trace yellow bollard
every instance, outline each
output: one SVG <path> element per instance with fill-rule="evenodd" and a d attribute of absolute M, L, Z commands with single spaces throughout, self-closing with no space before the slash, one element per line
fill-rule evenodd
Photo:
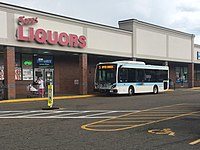
<path fill-rule="evenodd" d="M 53 104 L 53 85 L 48 85 L 48 107 L 52 108 Z"/>
<path fill-rule="evenodd" d="M 56 109 L 60 109 L 57 107 L 53 107 L 53 85 L 51 84 L 49 85 L 48 86 L 48 107 L 46 108 L 41 108 L 44 110 L 49 110 Z"/>

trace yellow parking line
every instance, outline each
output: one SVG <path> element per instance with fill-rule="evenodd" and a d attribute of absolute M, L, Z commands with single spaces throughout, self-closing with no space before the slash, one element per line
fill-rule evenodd
<path fill-rule="evenodd" d="M 188 144 L 193 145 L 200 143 L 200 139 L 194 141 Z"/>
<path fill-rule="evenodd" d="M 138 113 L 139 112 L 132 112 L 130 113 L 129 113 L 117 116 L 102 120 L 90 123 L 91 124 L 82 125 L 81 128 L 86 130 L 97 131 L 116 131 L 123 130 L 127 129 L 141 126 L 149 124 L 158 122 L 166 120 L 172 119 L 175 117 L 170 117 L 166 119 L 167 118 L 159 120 L 146 123 L 137 125 L 133 125 L 125 128 L 109 129 L 106 130 L 104 129 L 101 130 L 101 129 L 98 130 L 90 128 L 88 127 L 99 123 L 101 123 L 111 120 L 117 119 L 121 119 L 121 117 L 125 117 L 130 115 Z M 155 110 L 157 109 L 170 107 L 175 106 L 179 106 L 184 105 L 187 103 L 183 103 L 181 104 L 177 104 L 164 106 L 152 108 L 140 111 L 141 112 L 143 112 Z M 181 115 L 177 116 L 179 117 L 183 116 Z M 129 119 L 133 119 L 135 118 L 131 118 Z"/>
<path fill-rule="evenodd" d="M 116 120 L 140 120 L 140 118 L 138 118 L 130 117 L 132 118 L 128 117 L 126 118 L 113 118 Z M 146 118 L 145 119 L 149 120 L 147 119 L 153 119 L 151 118 Z M 142 119 L 143 121 L 144 119 L 144 118 Z"/>
<path fill-rule="evenodd" d="M 135 120 L 131 121 L 133 120 L 129 121 L 131 120 L 127 121 L 126 120 L 124 121 L 108 121 L 103 123 L 117 123 L 130 122 L 150 122 L 154 120 L 141 120 L 143 121 L 136 120 L 138 121 Z"/>
<path fill-rule="evenodd" d="M 190 115 L 197 113 L 199 113 L 200 111 L 195 111 L 197 112 L 193 112 L 189 113 L 176 116 L 172 117 L 170 117 L 162 119 L 149 122 L 141 124 L 133 125 L 131 125 L 127 127 L 122 128 L 110 129 L 100 129 L 90 128 L 90 126 L 94 126 L 95 124 L 105 122 L 105 120 L 103 120 L 95 122 L 81 126 L 82 129 L 93 131 L 109 131 L 107 132 L 112 131 L 118 131 L 125 130 L 133 128 L 139 127 L 150 124 L 157 123 L 164 121 L 170 120 L 173 119 L 182 117 Z M 108 119 L 111 120 L 111 119 L 112 118 Z"/>
<path fill-rule="evenodd" d="M 92 125 L 92 127 L 108 127 L 112 126 L 110 127 L 120 126 L 118 127 L 123 126 L 121 127 L 127 126 L 128 127 L 133 125 L 118 125 L 120 124 L 115 125 L 111 125 L 107 124 L 109 125 L 105 124 L 100 124 L 102 125 Z"/>
<path fill-rule="evenodd" d="M 177 114 L 134 114 L 129 116 L 133 117 L 131 116 L 136 117 L 158 117 L 169 116 L 173 116 Z"/>

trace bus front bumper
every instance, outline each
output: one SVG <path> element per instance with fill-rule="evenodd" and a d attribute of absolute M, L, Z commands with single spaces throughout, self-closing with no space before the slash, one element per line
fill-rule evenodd
<path fill-rule="evenodd" d="M 116 89 L 94 89 L 94 92 L 107 93 L 113 93 L 113 94 L 118 92 L 118 90 Z"/>

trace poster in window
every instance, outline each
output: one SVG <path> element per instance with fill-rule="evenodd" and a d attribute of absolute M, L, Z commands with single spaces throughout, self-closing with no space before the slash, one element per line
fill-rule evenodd
<path fill-rule="evenodd" d="M 2 69 L 0 69 L 0 80 L 4 80 L 4 70 Z"/>
<path fill-rule="evenodd" d="M 32 59 L 32 55 L 26 54 L 22 54 L 22 68 L 25 69 L 32 69 L 33 68 Z"/>
<path fill-rule="evenodd" d="M 21 68 L 20 67 L 16 67 L 15 70 L 15 80 L 21 80 Z"/>
<path fill-rule="evenodd" d="M 23 69 L 23 80 L 33 80 L 33 69 Z"/>
<path fill-rule="evenodd" d="M 0 80 L 4 80 L 4 66 L 2 65 L 0 65 Z"/>

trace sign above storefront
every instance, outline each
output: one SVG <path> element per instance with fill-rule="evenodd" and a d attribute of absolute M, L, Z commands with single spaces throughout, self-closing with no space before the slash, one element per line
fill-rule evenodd
<path fill-rule="evenodd" d="M 57 31 L 47 30 L 40 28 L 36 29 L 32 27 L 28 27 L 27 32 L 28 30 L 28 34 L 25 35 L 24 33 L 26 26 L 34 25 L 34 24 L 38 23 L 38 18 L 27 18 L 24 16 L 20 16 L 18 19 L 18 26 L 19 24 L 17 31 L 17 40 L 21 41 L 30 42 L 36 41 L 37 43 L 44 44 L 54 45 L 58 44 L 61 46 L 66 46 L 78 48 L 82 48 L 86 47 L 86 37 L 83 35 L 79 36 L 75 34 L 69 34 L 64 32 L 58 33 Z"/>
<path fill-rule="evenodd" d="M 24 26 L 25 25 L 32 25 L 36 23 L 38 23 L 38 18 L 37 17 L 33 18 L 25 18 L 25 16 L 20 16 L 18 19 L 18 25 Z"/>

